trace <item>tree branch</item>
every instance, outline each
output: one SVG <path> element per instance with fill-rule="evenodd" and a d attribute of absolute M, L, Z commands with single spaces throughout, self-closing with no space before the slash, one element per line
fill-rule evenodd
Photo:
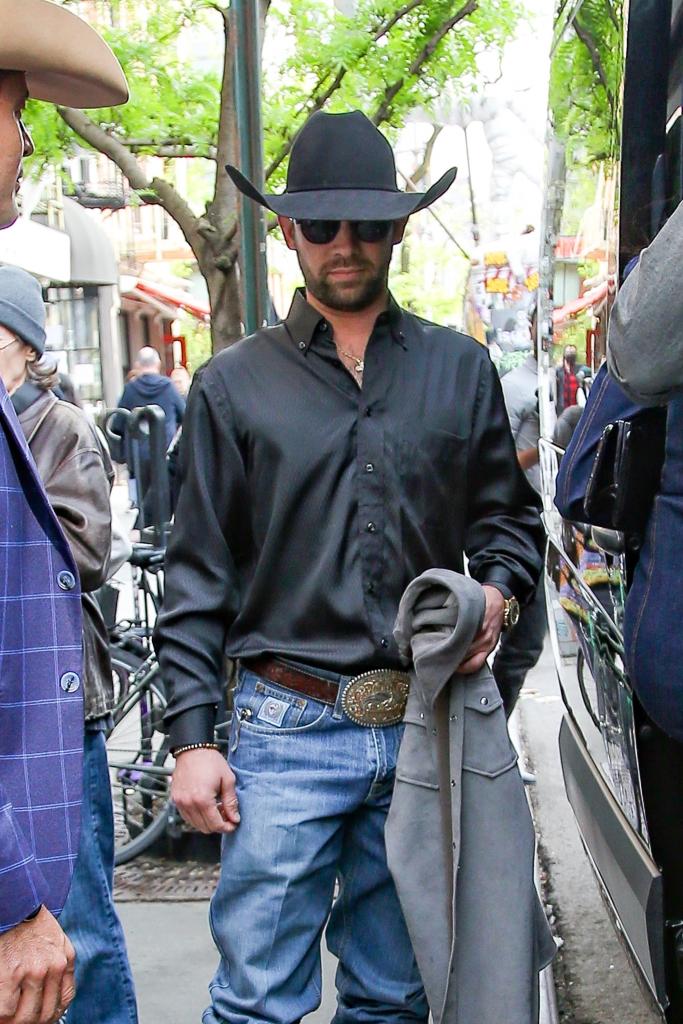
<path fill-rule="evenodd" d="M 431 136 L 426 144 L 422 160 L 415 171 L 410 177 L 409 182 L 409 191 L 415 191 L 414 186 L 418 184 L 428 173 L 435 144 L 443 129 L 443 125 L 434 125 Z"/>
<path fill-rule="evenodd" d="M 606 74 L 599 50 L 594 38 L 590 33 L 579 21 L 576 15 L 573 20 L 573 24 L 578 38 L 588 50 L 593 68 L 598 77 L 600 82 L 605 90 L 610 109 L 614 110 L 614 98 L 611 92 Z"/>
<path fill-rule="evenodd" d="M 95 149 L 107 156 L 118 166 L 131 185 L 133 189 L 144 192 L 150 190 L 150 182 L 140 163 L 124 144 L 94 123 L 83 111 L 65 107 L 58 107 L 58 112 L 67 125 L 83 140 Z"/>
<path fill-rule="evenodd" d="M 300 115 L 306 115 L 306 119 L 324 107 L 333 94 L 339 89 L 349 70 L 342 64 L 337 70 L 334 78 L 330 84 L 326 86 L 331 70 L 327 70 L 319 79 L 312 91 L 310 99 L 302 106 L 295 116 L 297 120 Z M 411 0 L 397 11 L 386 21 L 378 26 L 362 52 L 357 55 L 357 59 L 361 59 L 368 51 L 373 43 L 386 36 L 399 21 L 414 9 L 422 4 L 425 0 Z M 266 181 L 275 172 L 290 153 L 296 134 L 295 130 L 286 140 L 267 168 L 265 174 Z"/>
<path fill-rule="evenodd" d="M 225 164 L 237 162 L 237 125 L 233 78 L 234 66 L 233 50 L 235 43 L 231 37 L 231 17 L 230 10 L 221 10 L 224 41 L 223 63 L 216 151 L 216 176 L 213 197 L 207 208 L 207 216 L 215 231 L 212 243 L 215 252 L 219 252 L 222 245 L 221 235 L 226 230 L 230 230 L 231 221 L 235 221 L 235 190 L 225 168 Z"/>
<path fill-rule="evenodd" d="M 607 9 L 610 20 L 618 33 L 621 34 L 622 28 L 614 10 L 612 5 L 611 0 L 605 0 L 605 4 Z"/>
<path fill-rule="evenodd" d="M 111 159 L 122 172 L 133 189 L 143 194 L 144 201 L 160 204 L 178 224 L 196 256 L 198 256 L 197 247 L 205 244 L 197 232 L 200 222 L 188 204 L 170 183 L 160 178 L 149 179 L 141 164 L 123 143 L 97 125 L 83 112 L 72 108 L 58 107 L 59 114 L 65 122 L 81 139 Z"/>
<path fill-rule="evenodd" d="M 206 150 L 199 146 L 193 145 L 155 145 L 151 143 L 132 144 L 127 142 L 126 145 L 132 154 L 150 155 L 165 159 L 185 159 L 196 158 L 216 162 L 217 157 L 215 147 L 210 147 Z"/>
<path fill-rule="evenodd" d="M 422 67 L 431 57 L 444 37 L 461 21 L 477 10 L 479 5 L 478 0 L 467 0 L 469 1 L 441 25 L 415 58 L 408 69 L 407 74 L 386 88 L 379 106 L 371 119 L 376 126 L 390 118 L 393 100 L 403 87 L 407 79 L 417 77 Z"/>

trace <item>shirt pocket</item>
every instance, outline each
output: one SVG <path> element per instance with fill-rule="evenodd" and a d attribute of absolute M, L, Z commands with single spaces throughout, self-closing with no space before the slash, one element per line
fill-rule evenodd
<path fill-rule="evenodd" d="M 439 789 L 433 746 L 427 725 L 427 718 L 419 693 L 411 689 L 404 717 L 404 730 L 399 752 L 396 770 L 396 777 L 398 781 L 433 790 Z"/>
<path fill-rule="evenodd" d="M 466 695 L 464 705 L 465 710 L 463 760 L 463 770 L 485 777 L 493 779 L 508 771 L 516 765 L 518 758 L 517 753 L 509 737 L 503 702 L 492 680 L 486 680 L 469 686 Z"/>
<path fill-rule="evenodd" d="M 454 525 L 460 511 L 465 505 L 467 460 L 469 448 L 469 437 L 456 435 L 442 430 L 424 429 L 401 439 L 398 452 L 399 462 L 398 473 L 401 485 L 404 514 L 415 529 L 422 531 L 445 531 Z"/>

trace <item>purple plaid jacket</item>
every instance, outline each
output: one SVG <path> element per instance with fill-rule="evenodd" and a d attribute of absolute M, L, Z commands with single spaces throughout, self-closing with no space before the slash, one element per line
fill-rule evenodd
<path fill-rule="evenodd" d="M 5 388 L 0 379 L 0 933 L 24 920 L 41 902 L 57 915 L 65 903 L 79 843 L 83 737 L 81 601 L 77 573 L 66 541 L 47 500 Z"/>

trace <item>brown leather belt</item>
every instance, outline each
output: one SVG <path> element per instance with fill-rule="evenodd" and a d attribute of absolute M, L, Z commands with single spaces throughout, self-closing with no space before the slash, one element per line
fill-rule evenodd
<path fill-rule="evenodd" d="M 245 667 L 256 674 L 271 681 L 330 705 L 335 705 L 337 699 L 339 686 L 336 682 L 302 671 L 272 657 L 264 656 L 243 661 Z"/>
<path fill-rule="evenodd" d="M 349 719 L 358 725 L 382 727 L 399 723 L 404 715 L 409 687 L 409 677 L 406 673 L 390 669 L 377 669 L 353 677 L 348 680 L 342 698 L 342 709 Z M 263 678 L 332 706 L 336 705 L 339 689 L 338 683 L 293 667 L 275 658 L 262 656 L 242 662 L 246 668 Z"/>

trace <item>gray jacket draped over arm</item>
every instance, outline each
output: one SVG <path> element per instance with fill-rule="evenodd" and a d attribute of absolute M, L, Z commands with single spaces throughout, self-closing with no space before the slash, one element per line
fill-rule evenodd
<path fill-rule="evenodd" d="M 427 994 L 435 1024 L 534 1024 L 538 1019 L 538 972 L 552 960 L 556 948 L 534 885 L 535 833 L 498 689 L 487 667 L 473 676 L 454 673 L 482 623 L 486 601 L 480 584 L 452 570 L 428 570 L 409 585 L 401 601 L 394 635 L 404 656 L 413 658 L 414 667 L 396 776 L 396 786 L 386 829 L 387 854 Z"/>

